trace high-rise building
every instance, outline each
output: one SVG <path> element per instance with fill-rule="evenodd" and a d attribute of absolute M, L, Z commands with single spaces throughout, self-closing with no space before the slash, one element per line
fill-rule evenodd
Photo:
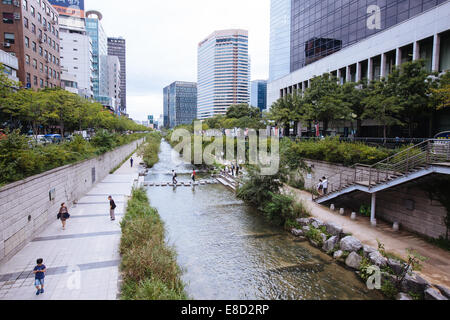
<path fill-rule="evenodd" d="M 191 124 L 197 117 L 197 84 L 192 82 L 188 82 L 176 81 L 163 89 L 164 97 L 164 127 L 169 128 L 173 128 L 182 124 Z"/>
<path fill-rule="evenodd" d="M 107 55 L 107 96 L 111 98 L 112 102 L 110 106 L 116 114 L 120 114 L 121 110 L 120 87 L 121 89 L 121 65 L 118 56 L 111 56 Z"/>
<path fill-rule="evenodd" d="M 92 41 L 87 34 L 84 15 L 84 0 L 79 0 L 77 7 L 67 1 L 55 0 L 49 0 L 53 6 L 60 14 L 59 24 L 60 28 L 61 72 L 62 70 L 61 79 L 62 85 L 67 90 L 87 98 L 93 98 L 93 80 L 92 76 L 93 70 L 93 62 Z"/>
<path fill-rule="evenodd" d="M 108 40 L 108 55 L 112 56 L 116 56 L 119 58 L 121 70 L 120 79 L 121 79 L 120 90 L 121 110 L 120 110 L 122 114 L 126 114 L 126 91 L 127 93 L 126 86 L 126 40 L 121 37 L 116 38 L 108 37 L 107 42 Z"/>
<path fill-rule="evenodd" d="M 107 80 L 108 76 L 107 73 L 108 69 L 107 58 L 107 37 L 101 23 L 103 17 L 101 13 L 97 11 L 88 11 L 86 14 L 86 31 L 92 41 L 93 63 L 93 89 L 94 99 L 106 106 L 111 106 L 112 100 L 108 95 Z"/>
<path fill-rule="evenodd" d="M 291 0 L 271 0 L 270 13 L 270 49 L 269 72 L 269 81 L 273 81 L 289 74 L 290 72 L 290 54 L 291 18 Z"/>
<path fill-rule="evenodd" d="M 250 99 L 250 105 L 259 108 L 261 112 L 267 108 L 267 80 L 256 80 L 251 82 Z"/>
<path fill-rule="evenodd" d="M 59 17 L 58 12 L 53 8 L 47 0 L 36 1 L 26 0 L 18 1 L 16 0 L 0 1 L 0 14 L 2 15 L 0 39 L 0 48 L 6 52 L 15 56 L 18 60 L 18 67 L 17 74 L 22 86 L 35 89 L 47 87 L 59 87 L 61 84 L 59 25 L 58 27 Z"/>
<path fill-rule="evenodd" d="M 216 31 L 198 44 L 198 119 L 206 119 L 221 114 L 225 114 L 229 107 L 234 104 L 249 103 L 249 95 L 250 67 L 248 51 L 248 32 L 244 30 L 233 29 L 227 30 Z"/>
<path fill-rule="evenodd" d="M 290 1 L 272 0 L 272 9 L 276 4 L 281 6 L 280 12 L 290 10 L 290 37 L 279 43 L 271 42 L 270 61 L 285 61 L 285 44 L 290 45 L 290 73 L 279 78 L 272 75 L 268 85 L 268 100 L 269 106 L 278 99 L 297 90 L 305 90 L 309 84 L 309 80 L 324 73 L 330 73 L 337 77 L 341 83 L 352 81 L 379 79 L 387 76 L 394 66 L 398 66 L 407 61 L 424 59 L 429 71 L 444 71 L 450 69 L 450 0 L 414 0 L 372 1 L 360 0 L 350 1 L 294 0 Z M 278 25 L 284 24 L 285 18 L 283 14 L 277 15 L 272 11 L 271 33 L 276 34 L 275 30 Z"/>

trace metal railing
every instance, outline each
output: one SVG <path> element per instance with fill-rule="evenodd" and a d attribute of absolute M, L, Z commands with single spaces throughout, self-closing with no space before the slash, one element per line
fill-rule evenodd
<path fill-rule="evenodd" d="M 450 140 L 445 140 L 429 139 L 402 151 L 375 164 L 370 166 L 361 164 L 356 164 L 346 170 L 342 170 L 338 173 L 328 178 L 328 190 L 327 194 L 338 192 L 352 185 L 359 184 L 366 186 L 370 189 L 380 184 L 409 175 L 419 170 L 425 169 L 436 163 L 446 163 L 450 162 Z M 314 201 L 326 195 L 313 196 Z"/>

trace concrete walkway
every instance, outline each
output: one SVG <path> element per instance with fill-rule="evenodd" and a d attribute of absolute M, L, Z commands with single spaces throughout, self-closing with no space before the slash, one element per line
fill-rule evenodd
<path fill-rule="evenodd" d="M 356 221 L 351 220 L 348 214 L 341 216 L 338 212 L 334 212 L 312 201 L 311 194 L 297 189 L 286 187 L 289 191 L 293 193 L 297 199 L 302 200 L 309 208 L 313 216 L 323 221 L 337 223 L 343 227 L 345 233 L 350 233 L 357 238 L 364 244 L 377 248 L 377 239 L 385 245 L 386 251 L 393 253 L 407 260 L 407 254 L 406 249 L 411 248 L 415 250 L 428 259 L 423 265 L 422 272 L 417 272 L 432 284 L 440 284 L 450 288 L 450 253 L 433 245 L 410 233 L 404 231 L 394 232 L 391 225 L 378 220 L 376 228 L 372 227 L 368 218 L 359 217 Z"/>
<path fill-rule="evenodd" d="M 129 160 L 113 174 L 108 176 L 98 183 L 79 200 L 77 204 L 69 209 L 71 217 L 67 222 L 66 230 L 62 230 L 61 222 L 55 218 L 54 222 L 50 224 L 44 232 L 28 244 L 6 263 L 0 266 L 0 299 L 5 300 L 100 300 L 117 300 L 120 257 L 118 249 L 121 235 L 120 222 L 124 212 L 125 203 L 131 192 L 134 181 L 138 176 L 140 158 L 134 155 L 134 168 L 130 168 Z M 37 258 L 43 258 L 47 269 L 45 281 L 45 293 L 38 296 L 35 295 L 33 270 Z M 112 195 L 116 203 L 116 221 L 110 221 L 108 195 Z"/>

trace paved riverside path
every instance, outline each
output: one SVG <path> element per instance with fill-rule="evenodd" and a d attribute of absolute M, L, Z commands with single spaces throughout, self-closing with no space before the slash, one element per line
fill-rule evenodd
<path fill-rule="evenodd" d="M 404 231 L 394 232 L 391 225 L 383 222 L 378 219 L 376 228 L 372 227 L 368 218 L 359 217 L 356 221 L 351 220 L 348 215 L 344 216 L 339 215 L 338 208 L 333 212 L 327 208 L 312 201 L 311 194 L 291 187 L 285 187 L 288 191 L 293 192 L 297 199 L 302 200 L 309 208 L 313 216 L 325 222 L 333 222 L 343 227 L 345 233 L 350 233 L 357 238 L 364 244 L 377 248 L 377 239 L 385 245 L 386 251 L 393 253 L 407 260 L 407 254 L 406 249 L 411 248 L 416 250 L 423 256 L 429 259 L 422 263 L 423 267 L 421 271 L 415 271 L 432 284 L 440 284 L 450 288 L 450 253 L 440 248 L 425 241 L 409 232 Z"/>
<path fill-rule="evenodd" d="M 71 218 L 67 221 L 66 230 L 62 230 L 61 222 L 56 219 L 57 212 L 54 213 L 55 221 L 48 226 L 46 230 L 28 244 L 7 262 L 0 266 L 0 299 L 5 300 L 84 300 L 117 300 L 120 256 L 118 250 L 121 236 L 120 222 L 124 212 L 125 203 L 131 192 L 134 181 L 138 176 L 140 157 L 134 156 L 134 167 L 130 168 L 130 162 L 126 161 L 115 173 L 108 176 L 97 184 L 82 197 L 74 207 L 69 208 Z M 45 293 L 38 296 L 35 295 L 34 278 L 32 271 L 36 263 L 36 258 L 43 258 L 48 271 L 45 280 Z M 116 221 L 110 221 L 108 194 L 112 196 L 116 203 Z"/>

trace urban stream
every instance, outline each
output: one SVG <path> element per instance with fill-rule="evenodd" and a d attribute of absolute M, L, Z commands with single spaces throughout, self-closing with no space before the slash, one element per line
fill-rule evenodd
<path fill-rule="evenodd" d="M 344 299 L 382 299 L 381 294 L 368 290 L 364 283 L 359 280 L 355 273 L 336 264 L 333 259 L 305 242 L 296 242 L 296 238 L 281 228 L 268 222 L 255 210 L 236 198 L 235 194 L 221 185 L 202 185 L 194 187 L 152 187 L 147 190 L 152 206 L 156 207 L 165 224 L 169 244 L 173 245 L 178 255 L 177 260 L 184 272 L 183 277 L 189 297 L 195 299 L 258 299 L 311 299 L 315 300 Z M 176 169 L 179 182 L 189 181 L 192 166 L 177 160 L 177 156 L 168 143 L 163 140 L 161 145 L 160 160 L 149 172 L 145 181 L 156 182 L 171 182 L 171 171 Z"/>

